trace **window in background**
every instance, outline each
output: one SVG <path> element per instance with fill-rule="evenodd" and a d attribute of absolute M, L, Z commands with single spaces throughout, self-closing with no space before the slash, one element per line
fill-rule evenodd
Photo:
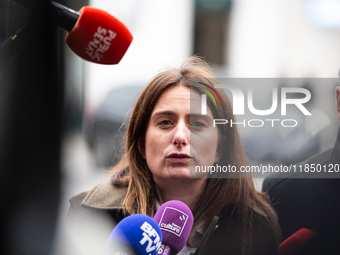
<path fill-rule="evenodd" d="M 195 38 L 194 43 L 194 54 L 199 54 L 205 58 L 210 63 L 218 65 L 226 65 L 227 55 L 227 48 L 230 12 L 232 5 L 232 1 L 228 0 L 195 0 L 195 29 L 194 34 Z"/>

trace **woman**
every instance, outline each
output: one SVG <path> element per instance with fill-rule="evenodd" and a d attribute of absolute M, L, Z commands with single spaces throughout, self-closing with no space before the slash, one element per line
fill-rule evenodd
<path fill-rule="evenodd" d="M 201 114 L 201 90 L 214 85 L 216 76 L 206 62 L 199 58 L 193 57 L 185 62 L 180 69 L 170 69 L 160 73 L 148 84 L 140 96 L 133 110 L 126 136 L 126 151 L 122 159 L 111 171 L 109 180 L 95 187 L 92 191 L 83 193 L 71 199 L 70 215 L 88 208 L 107 210 L 116 222 L 130 214 L 141 213 L 153 217 L 159 205 L 170 200 L 179 200 L 186 203 L 194 214 L 194 224 L 187 245 L 181 254 L 258 254 L 276 254 L 280 238 L 280 233 L 275 213 L 271 208 L 265 195 L 255 190 L 251 177 L 233 175 L 208 177 L 209 173 L 195 171 L 195 166 L 232 165 L 238 169 L 248 163 L 236 128 L 228 125 L 213 125 L 213 119 L 234 119 L 231 104 L 226 94 L 219 92 L 222 104 L 216 105 L 208 99 L 207 114 Z"/>

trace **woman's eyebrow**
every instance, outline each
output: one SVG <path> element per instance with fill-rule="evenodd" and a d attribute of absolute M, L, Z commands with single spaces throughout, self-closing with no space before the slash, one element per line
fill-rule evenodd
<path fill-rule="evenodd" d="M 177 114 L 175 112 L 171 111 L 158 111 L 151 116 L 151 120 L 159 118 L 161 116 L 177 116 Z M 213 121 L 213 120 L 209 115 L 205 115 L 193 113 L 191 113 L 187 115 L 187 117 L 192 118 L 202 118 L 207 120 L 208 121 Z"/>
<path fill-rule="evenodd" d="M 159 111 L 155 113 L 154 113 L 151 118 L 151 119 L 156 118 L 163 115 L 167 115 L 176 116 L 177 114 L 175 112 L 171 111 Z"/>
<path fill-rule="evenodd" d="M 212 120 L 212 119 L 209 115 L 205 115 L 192 113 L 188 116 L 191 118 L 202 118 Z"/>

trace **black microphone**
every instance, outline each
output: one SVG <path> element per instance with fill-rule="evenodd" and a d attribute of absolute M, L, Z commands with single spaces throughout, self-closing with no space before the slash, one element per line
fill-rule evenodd
<path fill-rule="evenodd" d="M 52 19 L 53 23 L 69 32 L 72 30 L 76 23 L 80 15 L 80 13 L 65 6 L 53 1 L 51 1 L 51 11 Z"/>

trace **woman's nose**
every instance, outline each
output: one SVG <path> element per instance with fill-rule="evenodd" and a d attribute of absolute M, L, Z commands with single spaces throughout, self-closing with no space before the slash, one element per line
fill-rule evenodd
<path fill-rule="evenodd" d="M 174 136 L 172 141 L 173 145 L 181 147 L 181 146 L 185 146 L 189 144 L 190 136 L 190 131 L 185 124 L 179 123 L 175 129 L 175 131 Z"/>

